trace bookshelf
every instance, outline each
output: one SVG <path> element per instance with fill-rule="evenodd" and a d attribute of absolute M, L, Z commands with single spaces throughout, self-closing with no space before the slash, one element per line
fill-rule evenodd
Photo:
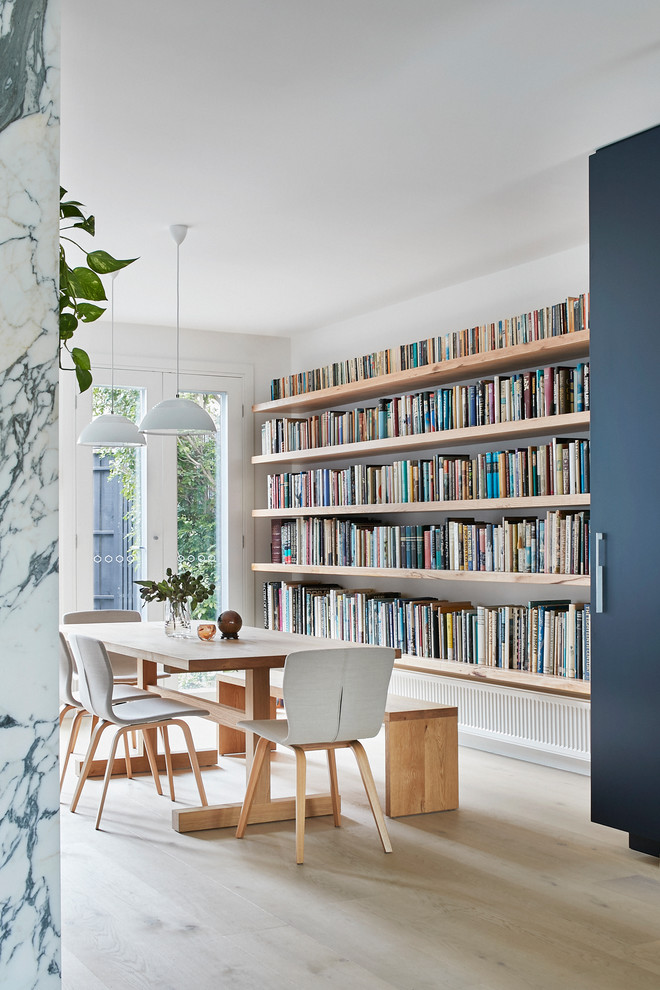
<path fill-rule="evenodd" d="M 434 450 L 438 448 L 489 443 L 497 441 L 509 442 L 524 438 L 560 434 L 564 435 L 589 430 L 590 420 L 588 411 L 503 423 L 371 440 L 252 456 L 252 464 L 271 464 L 316 462 L 388 454 L 398 454 L 408 451 Z"/>
<path fill-rule="evenodd" d="M 581 506 L 586 507 L 590 506 L 590 496 L 587 492 L 570 495 L 523 496 L 502 498 L 478 499 L 456 499 L 452 500 L 381 503 L 363 503 L 356 505 L 341 505 L 263 509 L 254 509 L 251 514 L 255 518 L 281 519 L 312 516 L 329 516 L 372 515 L 438 512 L 453 513 L 497 510 L 502 511 L 533 511 L 542 508 L 571 508 Z"/>
<path fill-rule="evenodd" d="M 520 370 L 526 367 L 557 364 L 578 360 L 589 353 L 589 330 L 581 330 L 573 333 L 463 357 L 327 388 L 254 404 L 252 408 L 255 414 L 294 415 L 344 404 L 350 404 L 391 394 L 464 381 L 484 375 L 497 374 Z"/>
<path fill-rule="evenodd" d="M 267 572 L 292 575 L 339 576 L 362 578 L 393 578 L 399 580 L 418 580 L 463 583 L 467 582 L 509 584 L 559 586 L 574 588 L 590 588 L 590 575 L 538 573 L 525 573 L 502 571 L 483 571 L 437 570 L 417 568 L 311 565 L 264 563 L 254 562 L 251 567 L 254 572 Z"/>
<path fill-rule="evenodd" d="M 583 360 L 589 355 L 589 330 L 581 331 L 459 358 L 255 404 L 252 412 L 267 417 L 303 416 L 314 411 L 346 408 L 365 399 L 376 399 L 477 380 L 486 375 L 513 373 Z M 408 451 L 435 452 L 460 446 L 466 450 L 496 443 L 515 445 L 515 441 L 548 437 L 571 437 L 588 435 L 591 415 L 586 411 L 392 437 L 256 455 L 251 459 L 254 466 L 305 465 L 336 461 L 368 463 L 385 455 L 401 455 Z M 367 582 L 375 588 L 382 580 L 395 580 L 404 592 L 406 582 L 418 582 L 419 596 L 464 598 L 467 585 L 493 589 L 502 586 L 501 602 L 511 593 L 506 588 L 529 589 L 526 598 L 543 598 L 542 588 L 547 588 L 549 599 L 565 588 L 566 599 L 584 601 L 589 599 L 590 576 L 570 574 L 440 570 L 413 568 L 327 566 L 256 561 L 252 565 L 253 573 L 293 581 L 308 577 L 310 581 L 343 579 L 352 582 Z M 589 493 L 574 494 L 462 499 L 253 509 L 253 518 L 271 520 L 321 517 L 338 519 L 354 517 L 426 517 L 425 521 L 468 512 L 476 518 L 494 511 L 539 515 L 539 510 L 589 509 Z M 590 683 L 576 679 L 403 654 L 396 668 L 430 682 L 441 680 L 492 688 L 499 691 L 537 695 L 582 704 L 589 701 Z"/>
<path fill-rule="evenodd" d="M 419 657 L 403 656 L 395 662 L 395 668 L 408 671 L 413 671 L 425 674 L 446 676 L 481 684 L 488 684 L 515 689 L 520 687 L 520 672 L 516 671 L 458 662 Z M 526 688 L 562 697 L 588 700 L 590 696 L 590 687 L 589 682 L 573 679 L 555 677 L 550 678 L 546 675 L 526 674 Z"/>

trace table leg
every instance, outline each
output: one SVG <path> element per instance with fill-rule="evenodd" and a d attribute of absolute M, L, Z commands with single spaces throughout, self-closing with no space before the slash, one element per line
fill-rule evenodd
<path fill-rule="evenodd" d="M 185 808 L 173 810 L 172 815 L 173 828 L 181 833 L 208 829 L 237 826 L 243 802 L 198 808 Z M 270 751 L 268 751 L 257 784 L 254 800 L 247 823 L 284 821 L 296 818 L 296 806 L 294 798 L 271 799 Z M 245 714 L 246 719 L 270 718 L 269 668 L 246 669 Z M 307 796 L 305 803 L 305 817 L 333 815 L 332 797 L 328 794 Z M 253 762 L 256 745 L 254 734 L 247 732 L 246 737 L 246 771 L 248 776 Z M 222 718 L 222 705 L 216 705 L 218 719 Z"/>
<path fill-rule="evenodd" d="M 246 671 L 246 685 L 245 702 L 247 719 L 268 719 L 270 710 L 270 695 L 269 672 L 268 668 L 256 668 Z M 261 773 L 256 786 L 254 802 L 256 805 L 269 803 L 271 791 L 270 782 L 270 750 L 266 755 Z M 246 732 L 246 779 L 249 778 L 258 739 L 252 732 Z"/>

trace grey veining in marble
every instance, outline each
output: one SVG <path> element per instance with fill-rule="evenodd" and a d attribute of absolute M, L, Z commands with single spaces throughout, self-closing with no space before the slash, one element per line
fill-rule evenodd
<path fill-rule="evenodd" d="M 51 0 L 0 0 L 0 685 L 0 987 L 10 990 L 56 990 L 60 985 L 60 944 L 57 634 L 57 350 L 58 328 L 57 286 L 58 234 L 58 23 Z"/>
<path fill-rule="evenodd" d="M 43 48 L 44 22 L 46 4 L 41 0 L 0 0 L 0 130 L 21 118 L 40 111 L 40 95 L 44 86 L 46 67 Z"/>
<path fill-rule="evenodd" d="M 14 988 L 50 985 L 44 981 L 37 983 L 36 979 L 43 974 L 52 986 L 59 977 L 59 905 L 53 903 L 51 880 L 40 866 L 38 851 L 43 830 L 47 831 L 57 813 L 57 792 L 53 793 L 53 780 L 57 781 L 57 722 L 33 719 L 21 724 L 9 715 L 0 716 L 0 735 L 4 752 L 12 751 L 12 760 L 0 759 L 0 875 L 11 878 L 24 866 L 24 886 L 20 897 L 8 897 L 4 885 L 0 899 L 0 985 Z"/>

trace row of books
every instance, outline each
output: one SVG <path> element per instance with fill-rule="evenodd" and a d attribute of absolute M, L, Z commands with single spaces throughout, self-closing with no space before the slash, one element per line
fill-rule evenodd
<path fill-rule="evenodd" d="M 264 584 L 264 628 L 348 641 L 395 647 L 407 655 L 586 680 L 590 680 L 590 607 L 588 603 L 573 604 L 568 601 L 531 601 L 524 605 L 486 605 L 439 600 L 406 598 L 398 592 L 385 593 L 370 589 L 345 589 L 341 587 L 297 582 L 272 581 Z"/>
<path fill-rule="evenodd" d="M 409 436 L 586 411 L 590 408 L 589 363 L 580 363 L 575 367 L 548 367 L 510 376 L 497 376 L 470 384 L 417 392 L 379 400 L 378 405 L 347 410 L 329 410 L 306 417 L 286 417 L 267 420 L 262 426 L 262 451 L 264 455 L 403 436 Z"/>
<path fill-rule="evenodd" d="M 577 297 L 569 297 L 566 301 L 493 323 L 486 324 L 375 352 L 322 367 L 271 380 L 271 400 L 350 383 L 409 369 L 535 341 L 589 328 L 589 295 L 584 294 Z"/>
<path fill-rule="evenodd" d="M 395 525 L 367 520 L 315 517 L 271 521 L 271 562 L 290 565 L 363 567 L 486 572 L 544 573 L 585 575 L 589 573 L 589 513 L 584 511 L 575 512 L 549 511 L 545 519 L 504 517 L 501 523 L 477 522 L 471 519 L 447 519 L 440 524 Z"/>
<path fill-rule="evenodd" d="M 341 469 L 325 468 L 300 472 L 284 472 L 268 476 L 268 509 L 331 507 L 462 500 L 479 500 L 506 497 L 588 494 L 590 479 L 590 445 L 587 439 L 554 438 L 548 443 L 509 450 L 493 451 L 476 454 L 436 455 L 432 458 L 398 460 L 388 465 L 357 463 Z"/>

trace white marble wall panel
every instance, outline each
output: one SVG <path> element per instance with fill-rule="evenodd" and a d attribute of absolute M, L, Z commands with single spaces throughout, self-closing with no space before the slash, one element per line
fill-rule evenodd
<path fill-rule="evenodd" d="M 0 986 L 13 990 L 50 990 L 60 986 L 57 622 L 57 434 L 56 411 L 57 362 L 58 138 L 58 75 L 59 23 L 53 0 L 0 0 Z"/>

